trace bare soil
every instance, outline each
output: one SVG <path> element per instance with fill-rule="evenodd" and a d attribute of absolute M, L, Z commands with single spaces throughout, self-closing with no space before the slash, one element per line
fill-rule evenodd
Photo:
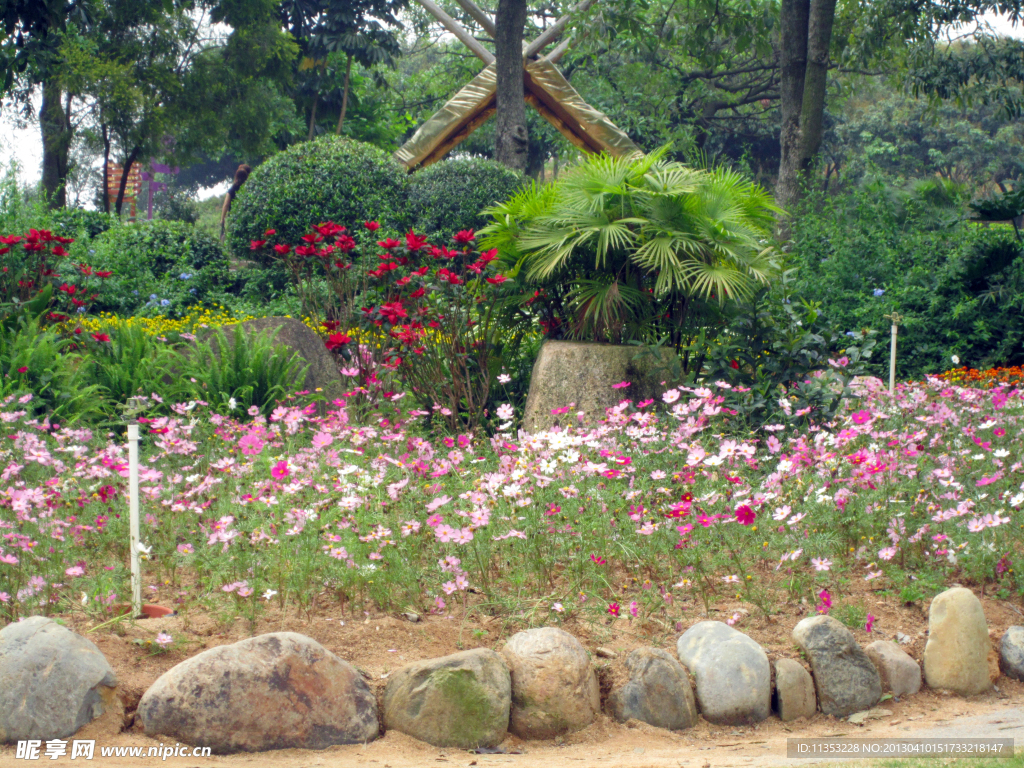
<path fill-rule="evenodd" d="M 683 766 L 768 765 L 785 764 L 786 738 L 846 735 L 852 737 L 907 736 L 928 728 L 940 728 L 965 716 L 991 715 L 992 722 L 1024 705 L 1024 684 L 999 676 L 995 649 L 989 659 L 996 686 L 991 692 L 967 700 L 927 689 L 915 696 L 879 704 L 893 714 L 860 726 L 820 714 L 810 720 L 783 723 L 775 717 L 752 727 L 714 726 L 702 720 L 691 730 L 674 733 L 633 721 L 623 725 L 602 714 L 589 728 L 557 740 L 524 742 L 510 735 L 502 746 L 506 754 L 484 755 L 433 747 L 392 730 L 368 745 L 333 747 L 323 751 L 293 750 L 203 758 L 168 758 L 166 763 L 182 766 L 269 766 L 273 768 L 305 768 L 309 766 L 371 766 L 391 768 L 446 764 L 476 766 L 511 764 L 557 768 L 584 766 Z M 524 617 L 490 617 L 472 608 L 443 615 L 422 615 L 416 623 L 399 614 L 345 614 L 327 607 L 308 617 L 270 607 L 252 632 L 248 621 L 241 618 L 225 623 L 209 615 L 170 616 L 116 624 L 88 632 L 99 623 L 79 614 L 59 617 L 70 627 L 94 640 L 117 673 L 125 718 L 104 717 L 81 730 L 76 738 L 96 738 L 98 746 L 156 746 L 162 742 L 144 736 L 134 716 L 141 695 L 161 674 L 183 660 L 206 649 L 267 632 L 294 631 L 309 636 L 358 668 L 380 696 L 391 672 L 408 663 L 477 647 L 500 648 L 509 635 L 525 627 Z M 571 619 L 560 624 L 592 653 L 604 696 L 625 677 L 624 658 L 633 648 L 649 645 L 672 651 L 681 630 L 706 617 L 698 606 L 688 605 L 678 626 L 657 619 L 643 622 L 625 617 L 594 622 Z M 927 626 L 926 606 L 904 605 L 876 594 L 866 584 L 855 599 L 876 617 L 873 633 L 854 631 L 862 645 L 876 639 L 895 639 L 897 632 L 912 639 L 901 647 L 919 661 L 923 655 Z M 792 605 L 769 617 L 744 613 L 736 626 L 760 643 L 772 660 L 787 657 L 803 661 L 790 636 L 793 626 L 808 613 L 805 606 Z M 994 648 L 1007 627 L 1024 622 L 1019 608 L 1008 602 L 982 597 Z M 156 764 L 157 758 L 100 758 L 98 751 L 92 765 Z M 750 604 L 722 602 L 709 618 L 723 621 Z M 152 638 L 165 631 L 176 639 L 170 651 L 153 653 Z M 29 764 L 14 758 L 14 747 L 0 747 L 0 766 Z M 1017 719 L 1024 737 L 1023 712 Z M 46 764 L 72 762 L 65 757 Z"/>

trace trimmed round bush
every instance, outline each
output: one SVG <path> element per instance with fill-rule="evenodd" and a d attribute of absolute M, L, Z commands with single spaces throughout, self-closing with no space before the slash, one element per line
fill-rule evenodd
<path fill-rule="evenodd" d="M 95 268 L 115 273 L 106 281 L 95 310 L 128 313 L 150 310 L 155 314 L 173 316 L 204 300 L 210 292 L 219 290 L 226 284 L 228 273 L 228 258 L 219 241 L 213 236 L 190 225 L 175 221 L 155 220 L 148 222 L 117 226 L 101 234 L 94 242 L 95 255 L 91 260 Z"/>
<path fill-rule="evenodd" d="M 458 231 L 467 229 L 478 230 L 487 224 L 487 218 L 479 213 L 485 208 L 508 199 L 521 189 L 527 181 L 524 176 L 493 160 L 471 158 L 441 161 L 415 173 L 409 181 L 409 211 L 415 231 L 429 235 L 433 241 L 445 242 Z"/>
<path fill-rule="evenodd" d="M 235 199 L 229 218 L 229 246 L 237 257 L 268 262 L 271 254 L 251 252 L 251 240 L 263 239 L 264 230 L 276 229 L 278 241 L 296 244 L 312 224 L 329 220 L 350 228 L 369 220 L 378 220 L 385 229 L 400 231 L 409 224 L 405 214 L 407 175 L 403 167 L 386 152 L 372 145 L 337 136 L 325 136 L 310 142 L 298 144 L 272 157 L 255 169 Z"/>

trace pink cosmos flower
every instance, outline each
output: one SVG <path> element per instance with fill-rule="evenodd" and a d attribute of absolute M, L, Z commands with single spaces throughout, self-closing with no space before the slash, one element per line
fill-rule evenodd
<path fill-rule="evenodd" d="M 250 433 L 243 436 L 238 442 L 238 446 L 242 453 L 246 455 L 259 455 L 263 449 L 264 445 L 261 439 L 254 434 Z"/>
<path fill-rule="evenodd" d="M 283 479 L 290 476 L 290 472 L 287 460 L 279 460 L 271 469 L 271 474 L 274 479 Z"/>
<path fill-rule="evenodd" d="M 872 615 L 868 614 L 866 618 L 865 630 L 869 633 L 872 632 L 873 624 L 876 618 Z"/>
<path fill-rule="evenodd" d="M 865 424 L 871 421 L 872 415 L 870 411 L 866 410 L 860 410 L 852 414 L 851 419 L 854 424 L 861 425 Z"/>
<path fill-rule="evenodd" d="M 435 528 L 439 526 L 443 523 L 444 519 L 443 515 L 440 513 L 436 513 L 429 516 L 426 522 L 429 527 Z"/>
<path fill-rule="evenodd" d="M 626 388 L 630 386 L 630 381 L 624 381 L 613 385 L 612 384 L 612 388 L 617 389 L 622 389 Z"/>
<path fill-rule="evenodd" d="M 620 605 L 616 602 L 612 602 L 607 606 L 607 612 L 612 616 L 617 618 L 620 614 Z"/>
<path fill-rule="evenodd" d="M 747 505 L 741 505 L 735 509 L 735 517 L 738 522 L 745 526 L 752 525 L 756 518 L 756 514 L 752 508 Z"/>

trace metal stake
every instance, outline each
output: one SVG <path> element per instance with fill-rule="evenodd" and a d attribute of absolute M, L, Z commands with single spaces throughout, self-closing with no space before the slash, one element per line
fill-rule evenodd
<path fill-rule="evenodd" d="M 132 595 L 132 615 L 136 617 L 141 615 L 142 605 L 141 572 L 139 547 L 140 539 L 139 504 L 139 463 L 138 452 L 139 428 L 137 423 L 127 424 L 129 463 L 130 537 L 131 569 Z"/>

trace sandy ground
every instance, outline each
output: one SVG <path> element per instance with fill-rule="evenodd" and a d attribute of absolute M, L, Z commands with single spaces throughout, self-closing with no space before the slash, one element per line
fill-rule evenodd
<path fill-rule="evenodd" d="M 892 737 L 956 735 L 1024 738 L 1024 684 L 999 676 L 993 691 L 969 700 L 928 690 L 899 701 L 887 700 L 878 705 L 892 713 L 861 726 L 819 714 L 811 720 L 784 724 L 775 717 L 753 727 L 713 726 L 702 720 L 691 730 L 675 733 L 634 722 L 620 724 L 603 715 L 587 729 L 554 741 L 524 742 L 510 736 L 502 746 L 506 754 L 479 755 L 460 750 L 438 749 L 394 731 L 367 745 L 334 747 L 321 751 L 293 750 L 203 758 L 168 757 L 165 764 L 180 766 L 268 766 L 272 768 L 310 768 L 314 766 L 373 766 L 377 768 L 407 768 L 435 765 L 485 766 L 506 764 L 558 768 L 686 766 L 690 768 L 791 765 L 810 761 L 786 758 L 786 739 L 796 737 Z M 255 629 L 256 634 L 285 630 L 303 632 L 357 667 L 380 696 L 390 672 L 410 662 L 476 647 L 500 648 L 508 636 L 523 627 L 523 619 L 492 617 L 473 611 L 446 616 L 423 616 L 417 623 L 396 615 L 345 614 L 326 608 L 312 616 L 267 612 Z M 116 670 L 125 717 L 111 713 L 82 729 L 75 738 L 97 739 L 97 752 L 90 765 L 156 765 L 162 761 L 155 757 L 102 758 L 98 746 L 158 746 L 162 741 L 145 737 L 134 715 L 140 696 L 162 672 L 200 651 L 252 635 L 246 620 L 219 621 L 214 616 L 193 614 L 125 623 L 88 632 L 97 624 L 78 614 L 61 617 L 67 625 L 93 639 Z M 623 660 L 631 648 L 650 645 L 672 651 L 680 630 L 703 618 L 694 606 L 680 625 L 654 619 L 643 623 L 623 618 L 599 622 L 567 621 L 562 627 L 578 638 L 593 656 L 604 697 L 624 675 Z M 879 598 L 865 605 L 878 618 L 872 635 L 857 631 L 858 642 L 894 638 L 898 632 L 912 640 L 902 647 L 920 661 L 926 640 L 927 614 L 922 607 Z M 744 615 L 737 627 L 762 644 L 771 659 L 800 657 L 789 633 L 807 610 L 795 604 L 768 618 Z M 1016 605 L 986 597 L 982 598 L 994 645 L 1008 626 L 1024 622 Z M 170 633 L 177 642 L 169 652 L 152 654 L 145 644 L 162 631 Z M 0 747 L 0 768 L 33 764 L 16 758 L 14 746 Z M 711 618 L 725 620 L 739 605 L 712 612 Z M 86 763 L 64 757 L 44 764 Z M 993 678 L 999 674 L 994 650 L 990 660 Z M 607 648 L 615 658 L 604 657 Z"/>

